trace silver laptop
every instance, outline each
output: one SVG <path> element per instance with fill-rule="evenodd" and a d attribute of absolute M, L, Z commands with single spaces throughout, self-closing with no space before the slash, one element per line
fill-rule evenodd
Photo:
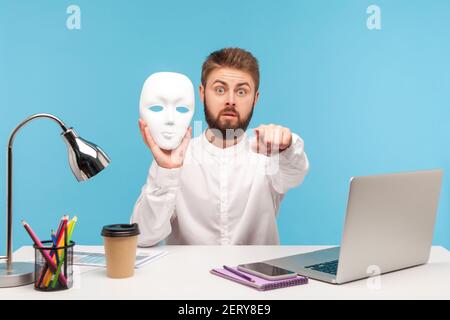
<path fill-rule="evenodd" d="M 369 277 L 374 273 L 380 274 L 427 263 L 430 253 L 443 173 L 442 169 L 425 171 L 357 177 L 351 178 L 343 236 L 341 246 L 323 250 L 265 261 L 266 263 L 297 272 L 299 274 L 315 279 L 331 283 L 339 284 Z"/>

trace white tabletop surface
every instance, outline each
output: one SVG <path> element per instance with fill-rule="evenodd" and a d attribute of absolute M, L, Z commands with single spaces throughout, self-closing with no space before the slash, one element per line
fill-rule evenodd
<path fill-rule="evenodd" d="M 371 278 L 340 285 L 333 285 L 310 279 L 310 284 L 262 292 L 210 274 L 209 269 L 226 264 L 232 266 L 243 263 L 259 261 L 321 249 L 327 247 L 320 246 L 163 246 L 156 249 L 167 251 L 167 255 L 136 270 L 134 278 L 117 280 L 107 278 L 105 268 L 75 267 L 74 287 L 68 290 L 56 292 L 42 292 L 34 290 L 33 285 L 11 288 L 0 288 L 0 300 L 9 299 L 170 299 L 195 300 L 230 299 L 237 300 L 260 299 L 450 299 L 450 254 L 444 247 L 433 247 L 428 264 L 383 275 L 379 279 L 375 284 Z M 22 247 L 14 253 L 15 261 L 33 261 L 34 254 L 31 247 Z M 103 247 L 85 246 L 77 246 L 77 251 L 101 251 Z M 144 252 L 151 249 L 138 249 Z"/>

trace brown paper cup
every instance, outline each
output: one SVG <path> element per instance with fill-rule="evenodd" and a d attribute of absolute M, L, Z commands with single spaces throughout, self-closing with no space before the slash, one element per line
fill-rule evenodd
<path fill-rule="evenodd" d="M 113 225 L 104 227 L 102 233 L 104 240 L 106 262 L 107 276 L 116 279 L 132 277 L 134 274 L 134 270 L 136 257 L 137 241 L 139 231 L 138 230 L 137 225 L 123 225 Z"/>

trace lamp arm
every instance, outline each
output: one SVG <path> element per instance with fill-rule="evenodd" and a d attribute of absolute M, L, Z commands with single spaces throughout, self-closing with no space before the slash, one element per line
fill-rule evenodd
<path fill-rule="evenodd" d="M 8 155 L 7 162 L 7 239 L 6 248 L 7 256 L 1 256 L 0 259 L 6 259 L 8 269 L 11 269 L 12 263 L 12 224 L 13 220 L 12 213 L 12 205 L 13 201 L 12 196 L 13 190 L 12 186 L 13 174 L 13 145 L 14 139 L 18 131 L 24 126 L 31 121 L 38 118 L 48 118 L 58 123 L 65 133 L 67 129 L 66 125 L 58 118 L 50 114 L 41 113 L 39 114 L 35 114 L 30 116 L 17 125 L 10 135 L 8 143 L 7 151 Z"/>
<path fill-rule="evenodd" d="M 48 118 L 53 120 L 58 123 L 65 133 L 66 130 L 67 132 L 67 128 L 63 121 L 62 121 L 58 118 L 50 114 L 41 113 L 39 114 L 35 114 L 30 116 L 24 120 L 19 124 L 18 124 L 12 132 L 10 136 L 8 144 L 8 148 L 12 148 L 13 142 L 16 135 L 19 130 L 25 125 L 31 121 L 37 118 Z"/>

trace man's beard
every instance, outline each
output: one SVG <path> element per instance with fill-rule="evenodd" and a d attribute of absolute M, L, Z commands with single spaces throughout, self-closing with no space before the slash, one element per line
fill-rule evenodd
<path fill-rule="evenodd" d="M 205 118 L 207 123 L 209 127 L 215 135 L 221 133 L 221 138 L 225 140 L 229 140 L 241 136 L 247 129 L 252 117 L 254 108 L 254 104 L 255 100 L 253 100 L 252 107 L 250 113 L 247 117 L 242 119 L 240 113 L 233 107 L 227 107 L 221 111 L 216 118 L 211 114 L 206 101 L 206 97 L 205 95 L 204 106 Z M 221 118 L 222 114 L 229 112 L 236 114 L 237 121 L 226 119 Z"/>

